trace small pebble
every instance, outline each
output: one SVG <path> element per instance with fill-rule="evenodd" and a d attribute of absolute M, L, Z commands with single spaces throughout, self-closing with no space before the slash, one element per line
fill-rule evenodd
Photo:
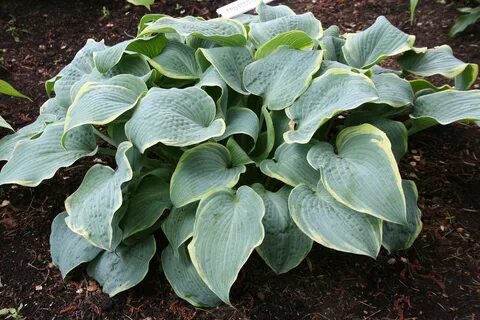
<path fill-rule="evenodd" d="M 5 207 L 9 205 L 10 205 L 10 201 L 6 200 L 3 200 L 1 204 L 0 205 L 1 208 Z"/>
<path fill-rule="evenodd" d="M 40 285 L 36 285 L 38 286 L 35 286 L 35 290 L 38 291 L 40 291 L 44 288 Z"/>
<path fill-rule="evenodd" d="M 78 294 L 82 294 L 83 292 L 83 288 L 78 288 L 80 289 L 76 290 L 77 295 Z"/>
<path fill-rule="evenodd" d="M 388 259 L 387 263 L 391 265 L 392 265 L 396 263 L 396 259 L 395 258 L 392 258 Z"/>
<path fill-rule="evenodd" d="M 403 263 L 408 263 L 408 259 L 404 257 L 402 257 L 400 258 Z"/>

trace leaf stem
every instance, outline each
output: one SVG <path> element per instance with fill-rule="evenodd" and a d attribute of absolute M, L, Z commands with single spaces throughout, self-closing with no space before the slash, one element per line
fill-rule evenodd
<path fill-rule="evenodd" d="M 94 127 L 93 130 L 94 130 L 94 134 L 96 135 L 103 140 L 111 145 L 116 147 L 117 145 L 110 137 L 103 133 L 101 131 Z"/>

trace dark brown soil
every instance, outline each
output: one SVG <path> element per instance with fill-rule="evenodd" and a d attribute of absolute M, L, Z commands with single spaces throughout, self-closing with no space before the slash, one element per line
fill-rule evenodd
<path fill-rule="evenodd" d="M 383 251 L 377 260 L 332 251 L 316 245 L 307 260 L 287 275 L 275 276 L 257 256 L 253 257 L 241 273 L 232 293 L 235 309 L 227 306 L 206 310 L 195 309 L 176 297 L 164 277 L 156 271 L 158 261 L 152 262 L 152 271 L 141 285 L 112 299 L 101 293 L 97 284 L 80 271 L 71 281 L 63 282 L 57 269 L 51 265 L 48 244 L 51 220 L 62 210 L 65 197 L 76 189 L 93 159 L 86 159 L 69 169 L 64 170 L 35 189 L 19 187 L 0 187 L 0 308 L 24 306 L 20 313 L 28 319 L 333 319 L 480 319 L 480 129 L 469 125 L 458 124 L 434 128 L 413 137 L 410 142 L 410 152 L 401 165 L 403 177 L 416 181 L 420 195 L 419 203 L 423 213 L 424 229 L 413 247 L 406 252 L 390 255 Z M 134 34 L 137 23 L 146 10 L 129 6 L 122 0 L 0 0 L 0 78 L 10 82 L 33 98 L 32 102 L 0 96 L 0 112 L 16 129 L 30 122 L 38 115 L 38 107 L 47 98 L 43 88 L 43 82 L 56 74 L 73 56 L 89 37 L 106 40 L 107 44 L 115 43 Z M 301 0 L 287 2 L 298 12 L 313 11 L 325 26 L 338 23 L 346 32 L 360 30 L 371 24 L 378 15 L 386 15 L 392 22 L 406 31 L 417 35 L 417 46 L 451 45 L 458 57 L 470 62 L 480 63 L 480 33 L 478 27 L 473 27 L 454 40 L 448 38 L 447 33 L 462 3 L 449 1 L 444 4 L 433 0 L 422 0 L 418 10 L 416 24 L 409 25 L 408 0 Z M 214 9 L 228 1 L 176 1 L 158 0 L 152 11 L 178 15 L 215 16 Z"/>

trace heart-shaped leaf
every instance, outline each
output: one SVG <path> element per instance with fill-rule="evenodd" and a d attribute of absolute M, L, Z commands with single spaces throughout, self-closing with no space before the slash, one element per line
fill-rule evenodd
<path fill-rule="evenodd" d="M 313 240 L 329 248 L 350 253 L 361 254 L 376 258 L 380 249 L 382 240 L 382 220 L 360 212 L 355 211 L 339 202 L 334 198 L 320 184 L 314 189 L 302 184 L 294 188 L 290 195 L 288 202 L 290 211 L 293 219 L 300 229 Z"/>
<path fill-rule="evenodd" d="M 265 58 L 252 63 L 245 68 L 244 75 L 244 83 L 247 90 L 253 94 L 263 97 L 263 102 L 270 110 L 281 110 L 291 105 L 307 88 L 311 81 L 313 75 L 319 68 L 322 58 L 322 51 L 301 51 L 289 48 L 281 48 Z"/>
<path fill-rule="evenodd" d="M 264 237 L 264 230 L 261 222 L 265 212 L 263 201 L 257 193 L 247 186 L 242 186 L 236 191 L 226 189 L 212 194 L 201 201 L 197 213 L 197 218 L 195 222 L 192 242 L 187 246 L 193 263 L 200 276 L 210 289 L 225 303 L 230 304 L 229 292 L 241 269 L 254 249 L 261 244 Z"/>
<path fill-rule="evenodd" d="M 238 181 L 241 173 L 244 173 L 246 169 L 244 165 L 233 166 L 231 157 L 228 149 L 219 144 L 213 143 L 205 143 L 185 152 L 180 159 L 171 179 L 170 196 L 173 204 L 177 207 L 181 207 L 189 203 L 199 200 L 206 194 L 216 190 L 233 187 Z"/>
<path fill-rule="evenodd" d="M 268 176 L 279 180 L 289 185 L 294 187 L 300 184 L 305 184 L 314 187 L 318 184 L 320 177 L 319 173 L 307 162 L 307 153 L 314 143 L 304 144 L 288 144 L 284 143 L 276 149 L 274 159 L 263 160 L 260 165 L 260 168 L 263 173 Z"/>
<path fill-rule="evenodd" d="M 283 5 L 271 6 L 267 5 L 261 0 L 258 4 L 256 10 L 258 14 L 258 18 L 263 22 L 277 19 L 286 16 L 291 16 L 295 15 L 295 12 L 287 6 Z"/>
<path fill-rule="evenodd" d="M 414 94 L 409 82 L 406 80 L 401 78 L 393 73 L 384 73 L 372 75 L 372 79 L 374 83 L 378 93 L 379 99 L 372 102 L 380 104 L 387 104 L 393 107 L 401 107 L 413 103 Z"/>
<path fill-rule="evenodd" d="M 229 86 L 237 92 L 244 95 L 248 95 L 248 93 L 245 89 L 243 83 L 243 73 L 246 66 L 253 62 L 252 54 L 247 47 L 216 47 L 218 48 L 200 49 L 205 58 L 210 62 Z"/>
<path fill-rule="evenodd" d="M 324 142 L 316 144 L 307 154 L 307 160 L 311 166 L 320 171 L 321 180 L 325 188 L 335 199 L 353 210 L 369 214 L 384 220 L 401 224 L 406 223 L 406 209 L 405 198 L 402 187 L 400 174 L 391 149 L 391 145 L 385 133 L 369 124 L 364 124 L 359 126 L 349 127 L 341 131 L 337 137 L 336 144 L 337 154 L 332 145 Z"/>

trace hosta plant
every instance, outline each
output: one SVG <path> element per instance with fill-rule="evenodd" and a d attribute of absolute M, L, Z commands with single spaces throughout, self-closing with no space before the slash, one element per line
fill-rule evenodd
<path fill-rule="evenodd" d="M 297 15 L 286 6 L 268 6 L 260 2 L 256 15 L 244 15 L 236 19 L 175 18 L 158 14 L 146 15 L 140 22 L 137 37 L 111 46 L 90 39 L 69 65 L 45 85 L 51 97 L 41 108 L 39 119 L 0 141 L 0 158 L 7 161 L 0 173 L 0 184 L 16 184 L 33 187 L 82 158 L 98 154 L 112 157 L 111 165 L 95 164 L 86 174 L 78 189 L 65 200 L 65 210 L 53 220 L 51 238 L 52 260 L 65 278 L 80 265 L 112 296 L 141 282 L 154 255 L 161 258 L 161 269 L 177 294 L 197 307 L 230 303 L 229 290 L 254 249 L 275 273 L 286 273 L 300 264 L 315 243 L 340 251 L 376 257 L 382 246 L 389 251 L 409 248 L 422 227 L 415 183 L 402 178 L 397 165 L 406 152 L 408 135 L 437 124 L 480 119 L 480 91 L 466 91 L 476 81 L 478 67 L 456 59 L 447 45 L 429 49 L 414 47 L 415 37 L 396 29 L 385 17 L 379 17 L 371 27 L 358 33 L 342 34 L 336 25 L 325 29 L 311 13 Z M 454 81 L 439 87 L 422 78 L 437 75 Z M 400 70 L 387 69 L 382 62 L 395 59 Z"/>

